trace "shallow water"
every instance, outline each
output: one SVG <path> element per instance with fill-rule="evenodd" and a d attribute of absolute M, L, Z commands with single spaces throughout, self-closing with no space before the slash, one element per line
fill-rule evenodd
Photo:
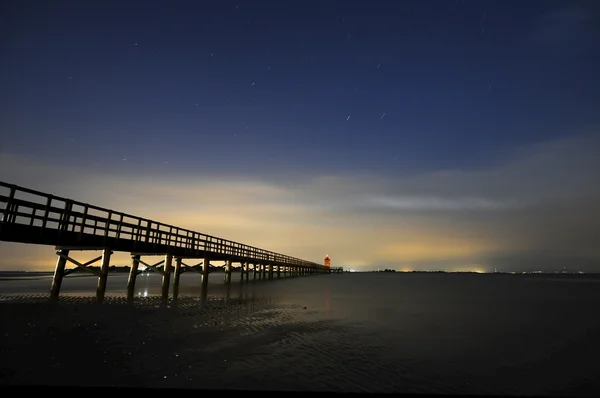
<path fill-rule="evenodd" d="M 58 304 L 47 301 L 51 279 L 0 281 L 1 349 L 0 379 L 9 384 L 58 384 L 235 389 L 385 392 L 445 394 L 475 394 L 599 396 L 600 320 L 596 313 L 600 302 L 600 278 L 499 275 L 358 273 L 240 282 L 236 273 L 230 286 L 223 283 L 223 273 L 210 275 L 206 300 L 201 299 L 201 276 L 194 273 L 182 274 L 179 300 L 166 303 L 156 297 L 161 292 L 159 275 L 139 275 L 133 304 L 124 300 L 127 275 L 110 275 L 105 303 L 94 303 L 96 278 L 66 277 Z"/>

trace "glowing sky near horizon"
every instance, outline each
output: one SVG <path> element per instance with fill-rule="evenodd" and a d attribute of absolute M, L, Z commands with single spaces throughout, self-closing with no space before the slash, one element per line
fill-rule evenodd
<path fill-rule="evenodd" d="M 600 182 L 600 78 L 600 5 L 594 1 L 396 1 L 309 1 L 296 4 L 275 1 L 150 3 L 57 1 L 48 4 L 25 2 L 2 3 L 1 21 L 3 28 L 0 103 L 0 180 L 83 201 L 321 263 L 327 252 L 333 263 L 364 271 L 377 268 L 523 271 L 564 269 L 600 272 Z M 53 270 L 53 248 L 1 242 L 0 269 Z M 115 255 L 114 264 L 128 264 L 127 254 Z"/>

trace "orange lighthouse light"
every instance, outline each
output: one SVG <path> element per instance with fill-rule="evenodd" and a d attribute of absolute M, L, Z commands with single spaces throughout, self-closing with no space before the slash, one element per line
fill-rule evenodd
<path fill-rule="evenodd" d="M 331 260 L 327 253 L 324 259 L 324 265 L 328 267 L 330 267 L 331 263 Z"/>

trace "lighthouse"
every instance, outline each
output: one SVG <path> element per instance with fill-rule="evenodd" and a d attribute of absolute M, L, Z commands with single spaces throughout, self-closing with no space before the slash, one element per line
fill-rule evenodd
<path fill-rule="evenodd" d="M 326 267 L 330 267 L 331 262 L 330 258 L 327 253 L 324 259 L 324 264 Z"/>

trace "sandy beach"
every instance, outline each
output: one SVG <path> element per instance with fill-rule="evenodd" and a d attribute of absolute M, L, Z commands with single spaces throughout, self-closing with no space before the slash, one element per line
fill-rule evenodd
<path fill-rule="evenodd" d="M 128 302 L 115 278 L 103 303 L 96 302 L 93 288 L 83 295 L 76 284 L 94 284 L 94 278 L 65 281 L 65 290 L 58 302 L 49 302 L 47 293 L 35 292 L 38 281 L 22 282 L 21 288 L 30 285 L 26 294 L 0 292 L 0 353 L 0 383 L 7 385 L 49 385 L 139 387 L 145 388 L 228 389 L 294 391 L 389 392 L 442 394 L 598 396 L 600 380 L 594 361 L 600 353 L 600 323 L 595 316 L 598 281 L 567 279 L 550 280 L 487 276 L 350 274 L 337 276 L 328 275 L 272 281 L 234 282 L 227 288 L 218 274 L 211 280 L 205 301 L 197 293 L 197 274 L 184 281 L 180 300 L 163 301 L 157 296 L 161 278 L 150 276 L 140 282 L 134 301 Z M 493 319 L 480 322 L 482 312 L 494 311 Z M 485 297 L 474 302 L 471 296 Z M 511 296 L 504 294 L 510 286 Z"/>

